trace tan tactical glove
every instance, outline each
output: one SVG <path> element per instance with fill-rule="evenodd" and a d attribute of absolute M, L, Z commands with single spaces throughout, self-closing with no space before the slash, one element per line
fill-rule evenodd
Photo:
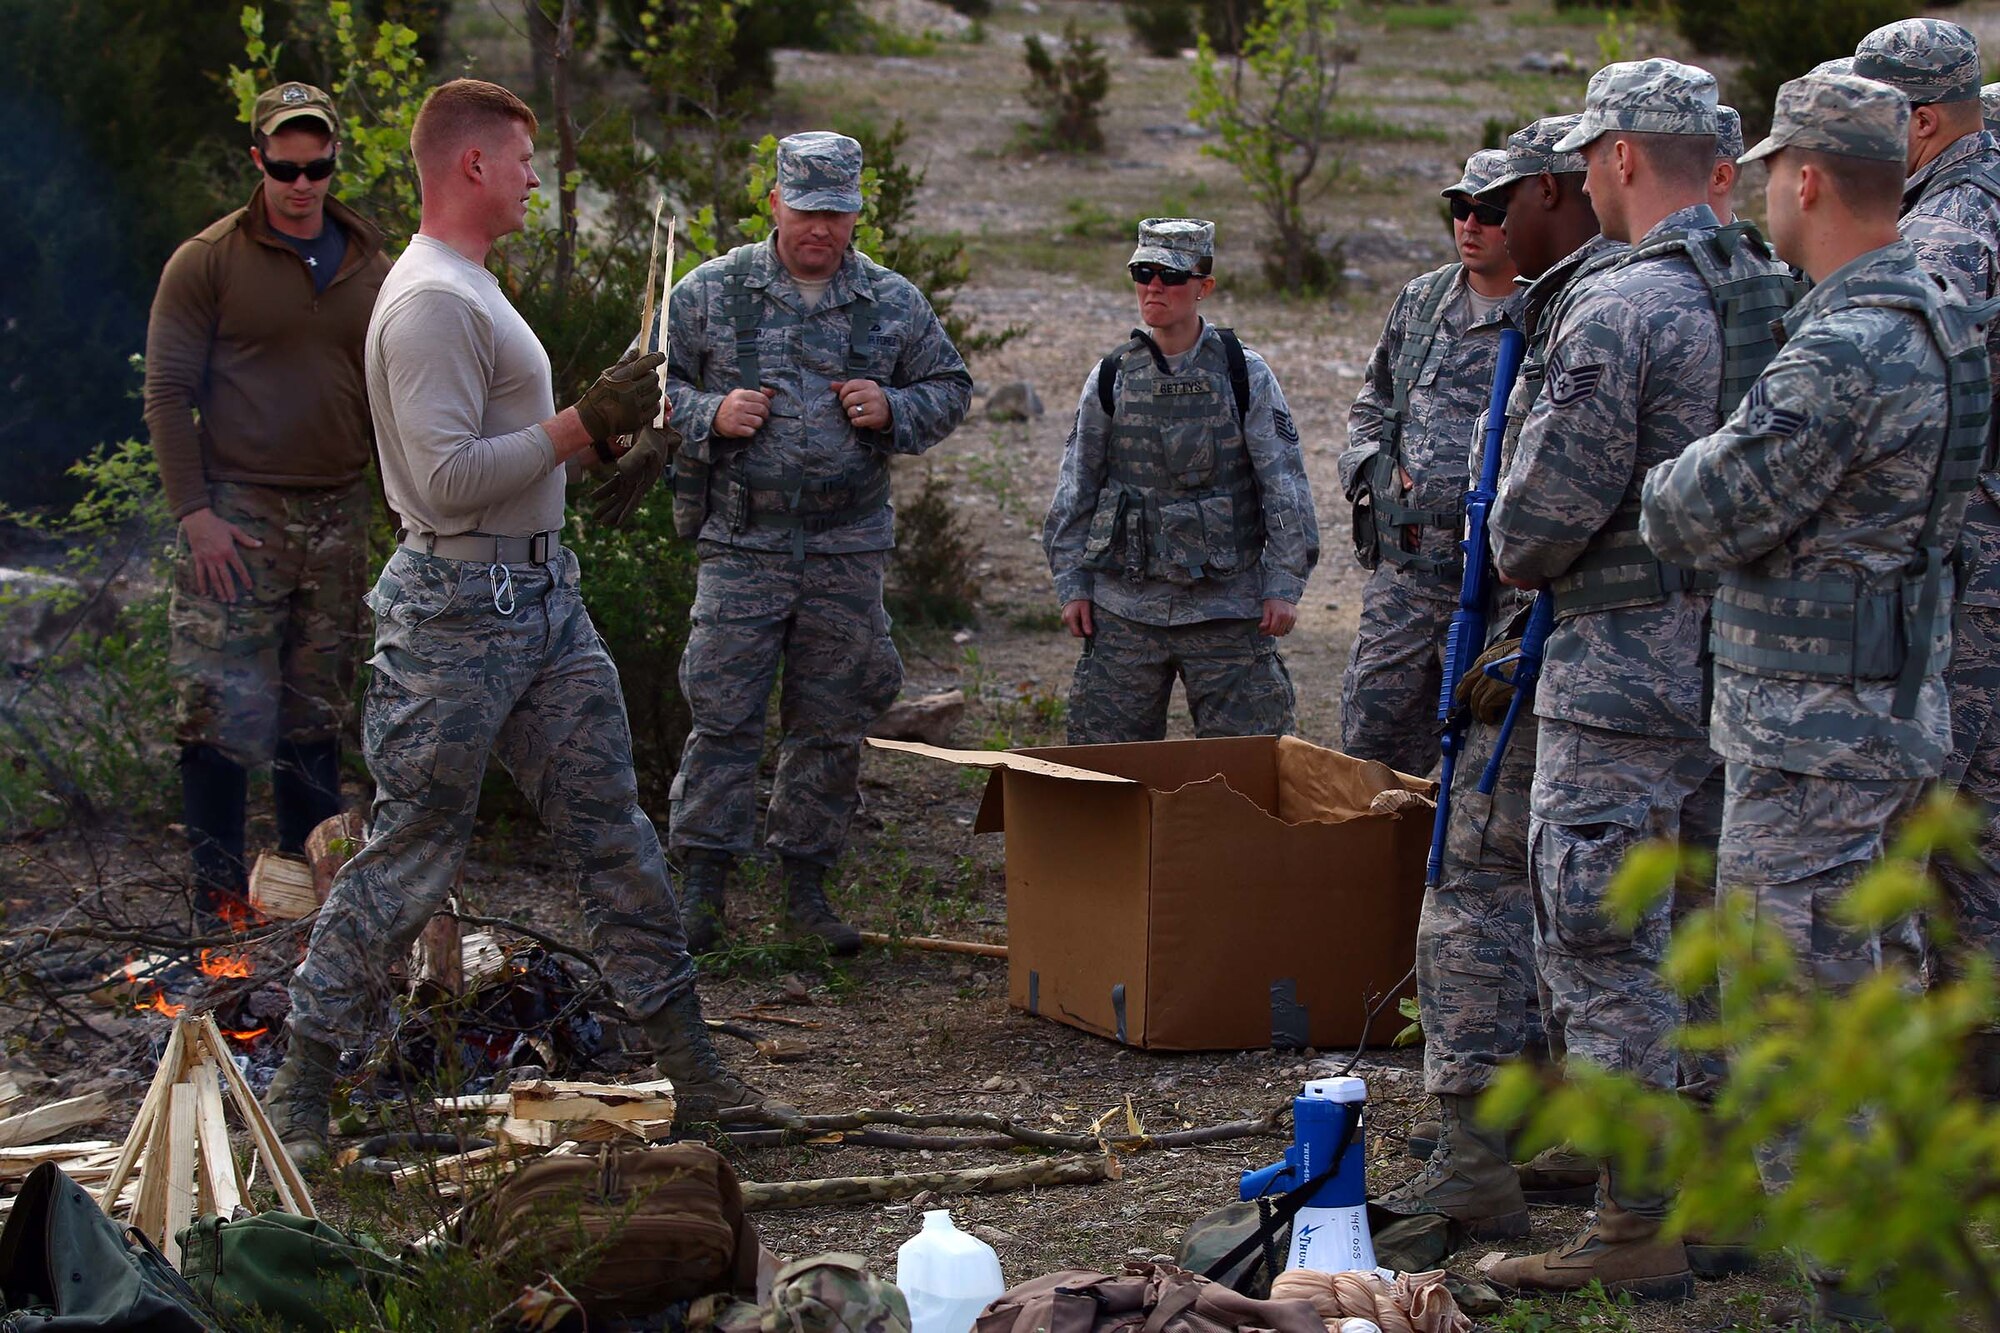
<path fill-rule="evenodd" d="M 664 353 L 656 352 L 640 356 L 635 351 L 601 374 L 575 405 L 578 417 L 593 441 L 602 444 L 621 434 L 629 434 L 651 424 L 658 414 L 662 396 L 657 369 L 665 361 Z"/>
<path fill-rule="evenodd" d="M 1457 686 L 1456 701 L 1467 709 L 1476 720 L 1488 724 L 1497 723 L 1504 718 L 1515 692 L 1514 684 L 1496 678 L 1485 671 L 1485 667 L 1520 651 L 1523 642 L 1519 637 L 1500 640 L 1489 647 L 1465 672 Z"/>
<path fill-rule="evenodd" d="M 621 528 L 629 521 L 647 494 L 658 480 L 681 441 L 678 433 L 670 424 L 661 429 L 642 427 L 634 445 L 616 460 L 614 475 L 592 493 L 594 520 Z"/>

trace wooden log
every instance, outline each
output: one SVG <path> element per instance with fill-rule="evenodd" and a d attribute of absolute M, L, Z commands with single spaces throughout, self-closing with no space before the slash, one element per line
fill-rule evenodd
<path fill-rule="evenodd" d="M 249 876 L 248 895 L 250 904 L 267 917 L 278 920 L 296 920 L 315 913 L 324 900 L 311 866 L 303 861 L 267 851 L 259 854 Z"/>
<path fill-rule="evenodd" d="M 1280 1110 L 1263 1117 L 1155 1134 L 1062 1133 L 1037 1129 L 989 1112 L 941 1112 L 925 1113 L 862 1109 L 851 1113 L 802 1116 L 797 1125 L 779 1129 L 739 1130 L 728 1133 L 730 1140 L 745 1148 L 795 1143 L 945 1150 L 1028 1147 L 1083 1153 L 1106 1148 L 1122 1153 L 1185 1148 L 1279 1133 Z M 899 1130 L 969 1130 L 978 1132 L 964 1135 L 907 1134 L 877 1130 L 874 1126 L 892 1126 Z"/>
<path fill-rule="evenodd" d="M 781 1182 L 743 1182 L 742 1189 L 745 1212 L 890 1201 L 932 1190 L 942 1195 L 1001 1192 L 1039 1186 L 1090 1184 L 1120 1178 L 1123 1169 L 1109 1153 L 1038 1160 L 1024 1163 L 907 1174 Z"/>
<path fill-rule="evenodd" d="M 448 910 L 434 914 L 420 933 L 414 945 L 411 966 L 413 984 L 430 984 L 450 995 L 463 994 L 465 973 L 463 946 L 458 918 Z"/>
<path fill-rule="evenodd" d="M 330 892 L 333 881 L 339 870 L 361 846 L 364 839 L 363 821 L 359 812 L 347 811 L 323 821 L 309 834 L 305 844 L 306 859 L 311 869 L 317 903 L 323 903 Z"/>
<path fill-rule="evenodd" d="M 671 1080 L 663 1079 L 632 1085 L 550 1080 L 533 1080 L 513 1085 L 509 1090 L 512 1116 L 522 1120 L 623 1122 L 645 1120 L 673 1120 L 676 1103 Z"/>
<path fill-rule="evenodd" d="M 54 1139 L 78 1127 L 103 1119 L 111 1110 L 111 1099 L 101 1091 L 59 1101 L 0 1119 L 0 1148 L 39 1143 Z"/>
<path fill-rule="evenodd" d="M 1008 946 L 978 942 L 914 936 L 896 936 L 861 930 L 860 935 L 863 942 L 871 945 L 904 947 L 923 951 L 962 954 L 1003 959 L 1008 957 Z"/>
<path fill-rule="evenodd" d="M 461 972 L 462 984 L 469 987 L 498 976 L 506 967 L 505 951 L 491 932 L 476 932 L 463 935 L 461 943 Z"/>

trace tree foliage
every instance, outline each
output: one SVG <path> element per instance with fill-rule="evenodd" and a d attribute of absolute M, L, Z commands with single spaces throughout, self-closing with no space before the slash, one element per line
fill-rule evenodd
<path fill-rule="evenodd" d="M 1204 34 L 1199 47 L 1191 118 L 1217 135 L 1219 143 L 1204 145 L 1203 151 L 1235 165 L 1273 233 L 1263 266 L 1272 285 L 1282 291 L 1325 291 L 1336 283 L 1340 266 L 1320 250 L 1308 207 L 1326 191 L 1337 166 L 1334 109 L 1345 54 L 1338 43 L 1339 0 L 1274 0 L 1250 23 L 1239 55 L 1223 58 Z"/>
<path fill-rule="evenodd" d="M 1744 1237 L 1766 1250 L 1794 1252 L 1839 1270 L 1860 1290 L 1879 1285 L 1885 1310 L 1898 1328 L 1945 1328 L 1970 1309 L 1985 1327 L 2000 1327 L 2000 1257 L 1988 1243 L 2000 1218 L 2000 1109 L 1983 1103 L 1962 1081 L 1967 1043 L 1999 1017 L 1992 968 L 1983 956 L 1968 963 L 1962 978 L 1924 991 L 1899 970 L 1883 971 L 1840 996 L 1815 988 L 1775 930 L 1732 903 L 1725 885 L 1718 907 L 1693 916 L 1675 929 L 1664 972 L 1684 996 L 1720 984 L 1721 1018 L 1681 1032 L 1684 1049 L 1725 1056 L 1730 1071 L 1710 1108 L 1620 1074 L 1573 1064 L 1558 1084 L 1524 1065 L 1505 1069 L 1481 1109 L 1495 1123 L 1523 1125 L 1528 1150 L 1563 1142 L 1681 1188 L 1671 1224 L 1709 1237 Z M 1841 905 L 1847 922 L 1877 931 L 1923 911 L 1940 930 L 1950 925 L 1926 868 L 1933 855 L 1969 856 L 1978 816 L 1940 796 L 1900 834 L 1889 856 L 1858 882 Z M 1673 885 L 1683 860 L 1671 847 L 1651 847 L 1632 857 L 1611 889 L 1612 907 L 1630 919 Z M 1791 1143 L 1790 1184 L 1766 1193 L 1757 1159 L 1779 1143 Z"/>
<path fill-rule="evenodd" d="M 1110 88 L 1110 68 L 1102 47 L 1071 18 L 1065 25 L 1061 48 L 1052 51 L 1036 33 L 1026 36 L 1023 58 L 1030 78 L 1025 91 L 1027 103 L 1041 114 L 1042 120 L 1033 137 L 1039 147 L 1074 152 L 1100 152 L 1105 147 L 1102 129 L 1103 102 Z"/>
<path fill-rule="evenodd" d="M 1732 78 L 1734 100 L 1754 138 L 1767 127 L 1779 85 L 1822 61 L 1852 54 L 1860 39 L 1879 26 L 1922 12 L 1922 7 L 1905 0 L 1674 0 L 1672 12 L 1678 32 L 1699 51 L 1739 56 L 1742 62 Z"/>

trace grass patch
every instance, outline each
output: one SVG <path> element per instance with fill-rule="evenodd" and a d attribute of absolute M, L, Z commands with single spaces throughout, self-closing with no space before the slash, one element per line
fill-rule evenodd
<path fill-rule="evenodd" d="M 1044 607 L 1015 610 L 1006 621 L 1011 629 L 1025 633 L 1053 633 L 1064 628 L 1059 609 Z"/>
<path fill-rule="evenodd" d="M 1382 25 L 1387 32 L 1410 31 L 1450 32 L 1463 24 L 1472 16 L 1466 9 L 1448 6 L 1401 7 L 1390 8 L 1382 14 Z"/>
<path fill-rule="evenodd" d="M 1331 134 L 1335 140 L 1388 142 L 1446 142 L 1449 137 L 1444 130 L 1426 126 L 1407 126 L 1385 119 L 1366 109 L 1336 109 L 1330 114 Z"/>

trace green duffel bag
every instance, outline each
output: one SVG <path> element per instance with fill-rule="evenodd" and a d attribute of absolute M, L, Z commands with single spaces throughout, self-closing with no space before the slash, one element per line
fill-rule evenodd
<path fill-rule="evenodd" d="M 362 1312 L 357 1293 L 378 1291 L 382 1281 L 398 1272 L 396 1262 L 370 1245 L 351 1239 L 320 1220 L 274 1211 L 231 1221 L 207 1214 L 179 1233 L 182 1275 L 207 1304 L 225 1319 L 251 1319 L 291 1329 L 331 1333 L 339 1317 Z"/>
<path fill-rule="evenodd" d="M 195 1294 L 144 1236 L 109 1219 L 85 1190 L 50 1163 L 43 1163 L 27 1177 L 0 1234 L 0 1333 L 207 1333 L 216 1326 L 201 1310 Z"/>

